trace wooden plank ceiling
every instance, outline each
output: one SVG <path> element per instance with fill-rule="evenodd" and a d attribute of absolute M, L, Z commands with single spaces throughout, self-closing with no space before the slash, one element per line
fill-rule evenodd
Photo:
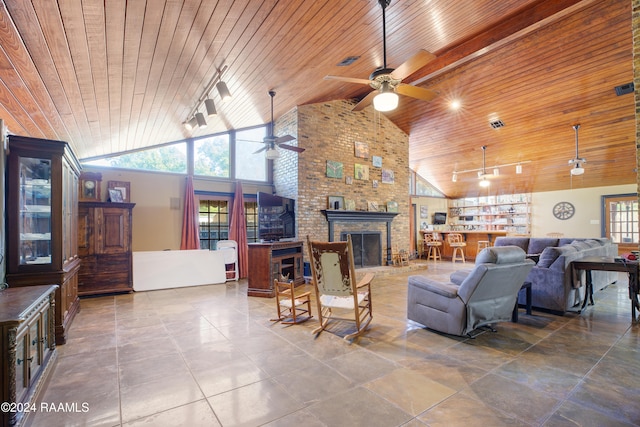
<path fill-rule="evenodd" d="M 369 86 L 322 79 L 329 74 L 366 79 L 383 62 L 381 9 L 376 0 L 108 0 L 0 0 L 0 113 L 11 133 L 68 141 L 82 160 L 169 142 L 192 136 L 182 125 L 217 70 L 227 67 L 222 76 L 234 97 L 224 104 L 216 91 L 211 92 L 219 115 L 192 135 L 202 135 L 266 123 L 270 120 L 268 89 L 275 89 L 275 118 L 298 105 L 338 99 L 361 98 L 371 91 Z M 393 1 L 387 9 L 387 66 L 397 67 L 421 48 L 436 54 L 436 59 L 404 81 L 438 92 L 438 96 L 432 103 L 402 97 L 398 109 L 386 115 L 410 136 L 410 166 L 449 197 L 553 190 L 636 183 L 634 94 L 617 96 L 614 87 L 632 82 L 631 0 L 535 0 Z M 486 147 L 486 168 L 523 161 L 523 174 L 515 175 L 515 166 L 503 167 L 489 189 L 480 191 L 476 172 L 460 173 L 454 184 L 451 173 L 482 168 L 482 145 Z M 587 159 L 584 176 L 570 176 L 568 160 L 575 157 L 575 133 L 572 126 L 579 123 L 579 155 Z M 352 65 L 338 68 L 337 63 L 349 56 L 360 57 Z M 456 98 L 462 107 L 454 112 L 448 105 Z M 497 118 L 505 124 L 497 130 L 489 125 Z M 374 114 L 371 106 L 358 114 Z"/>

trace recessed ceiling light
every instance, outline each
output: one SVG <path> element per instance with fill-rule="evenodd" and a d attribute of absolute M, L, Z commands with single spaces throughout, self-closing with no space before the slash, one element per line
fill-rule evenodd
<path fill-rule="evenodd" d="M 450 104 L 450 108 L 453 110 L 457 110 L 461 108 L 461 103 L 460 101 L 456 99 L 457 100 L 452 100 Z"/>

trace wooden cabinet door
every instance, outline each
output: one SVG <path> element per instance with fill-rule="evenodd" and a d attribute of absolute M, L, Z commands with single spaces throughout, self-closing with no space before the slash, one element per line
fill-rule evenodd
<path fill-rule="evenodd" d="M 115 207 L 105 207 L 95 210 L 96 220 L 95 218 L 96 230 L 96 253 L 105 254 L 111 254 L 126 253 L 131 251 L 130 233 L 131 221 L 131 210 Z"/>
<path fill-rule="evenodd" d="M 81 257 L 93 254 L 95 250 L 94 234 L 94 209 L 81 207 L 78 214 L 78 253 Z"/>

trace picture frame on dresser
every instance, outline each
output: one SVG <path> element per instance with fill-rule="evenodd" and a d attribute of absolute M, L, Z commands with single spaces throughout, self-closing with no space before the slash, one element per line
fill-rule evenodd
<path fill-rule="evenodd" d="M 114 189 L 115 190 L 119 190 L 122 198 L 121 202 L 130 203 L 130 182 L 122 181 L 107 181 L 107 189 L 109 192 L 110 197 L 111 195 L 110 190 Z M 112 198 L 112 202 L 114 201 Z"/>
<path fill-rule="evenodd" d="M 109 201 L 113 203 L 123 203 L 124 201 L 122 193 L 119 189 L 118 189 L 113 188 L 108 190 L 109 192 Z"/>

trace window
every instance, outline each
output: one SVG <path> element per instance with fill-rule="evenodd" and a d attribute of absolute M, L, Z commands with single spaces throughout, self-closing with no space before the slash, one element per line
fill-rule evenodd
<path fill-rule="evenodd" d="M 194 175 L 208 176 L 213 177 L 230 178 L 230 151 L 229 134 L 225 134 L 218 135 L 199 139 L 194 141 Z"/>
<path fill-rule="evenodd" d="M 638 195 L 615 195 L 613 196 L 603 196 L 605 216 L 605 235 L 618 244 L 620 252 L 628 252 L 631 250 L 637 250 L 640 240 Z"/>
<path fill-rule="evenodd" d="M 200 248 L 212 250 L 216 248 L 216 244 L 218 240 L 228 240 L 229 222 L 228 205 L 228 201 L 224 200 L 200 200 L 199 209 L 199 222 Z"/>
<path fill-rule="evenodd" d="M 105 166 L 143 170 L 169 172 L 182 173 L 187 173 L 187 157 L 186 142 L 181 142 L 148 149 L 126 154 L 120 156 L 86 162 L 89 165 Z"/>
<path fill-rule="evenodd" d="M 262 126 L 255 128 L 239 131 L 236 134 L 235 152 L 236 178 L 240 179 L 258 181 L 267 181 L 267 162 L 264 151 L 257 153 L 255 152 L 264 149 L 265 145 L 262 141 L 266 134 L 266 127 Z"/>
<path fill-rule="evenodd" d="M 247 242 L 258 242 L 258 211 L 257 202 L 245 202 L 245 215 L 247 238 Z"/>

